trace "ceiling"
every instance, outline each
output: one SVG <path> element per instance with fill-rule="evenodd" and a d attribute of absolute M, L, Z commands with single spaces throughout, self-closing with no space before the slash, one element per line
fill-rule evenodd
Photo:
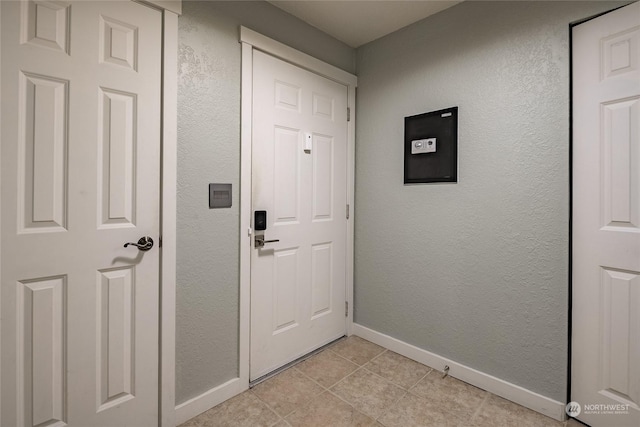
<path fill-rule="evenodd" d="M 295 16 L 350 46 L 355 48 L 386 35 L 461 2 L 452 0 L 423 0 L 417 1 L 397 0 L 266 0 L 275 6 Z"/>

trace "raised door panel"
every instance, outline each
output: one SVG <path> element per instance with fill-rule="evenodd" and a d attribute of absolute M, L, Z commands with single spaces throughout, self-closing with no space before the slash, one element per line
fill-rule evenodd
<path fill-rule="evenodd" d="M 100 52 L 99 56 L 102 63 L 112 64 L 135 71 L 138 69 L 138 27 L 134 25 L 111 18 L 107 16 L 100 15 L 100 28 L 101 26 L 99 46 Z"/>
<path fill-rule="evenodd" d="M 274 225 L 282 225 L 300 222 L 300 173 L 299 156 L 300 140 L 301 138 L 299 130 L 280 127 L 276 127 L 274 133 L 273 160 L 273 172 L 272 172 L 274 188 L 273 187 Z"/>
<path fill-rule="evenodd" d="M 136 220 L 136 166 L 137 104 L 137 98 L 135 94 L 128 93 L 107 89 L 101 89 L 99 105 L 99 127 L 98 176 L 100 197 L 98 197 L 99 209 L 99 227 L 104 228 L 135 226 Z"/>
<path fill-rule="evenodd" d="M 66 362 L 67 358 L 66 331 L 67 276 L 54 277 L 25 280 L 18 282 L 17 287 L 18 331 L 17 362 L 18 392 L 18 425 L 31 427 L 40 426 L 51 426 L 60 427 L 66 425 Z"/>
<path fill-rule="evenodd" d="M 629 99 L 608 102 L 602 105 L 601 111 L 603 135 L 602 142 L 602 154 L 603 158 L 602 185 L 604 226 L 617 231 L 640 231 L 640 97 L 634 97 Z"/>
<path fill-rule="evenodd" d="M 313 187 L 312 189 L 313 221 L 324 221 L 331 220 L 333 215 L 333 210 L 334 168 L 334 139 L 329 136 L 313 134 Z"/>
<path fill-rule="evenodd" d="M 640 27 L 636 27 L 611 35 L 601 40 L 602 76 L 600 77 L 604 80 L 638 70 L 640 51 Z"/>
<path fill-rule="evenodd" d="M 311 295 L 312 301 L 311 306 L 312 310 L 311 315 L 311 321 L 320 317 L 331 313 L 332 307 L 333 273 L 333 263 L 332 242 L 313 245 L 311 251 L 312 256 L 311 269 L 311 282 L 312 290 Z"/>
<path fill-rule="evenodd" d="M 312 114 L 315 116 L 333 121 L 334 119 L 334 106 L 335 102 L 332 97 L 326 96 L 321 94 L 313 93 L 312 96 Z"/>
<path fill-rule="evenodd" d="M 602 333 L 600 376 L 600 393 L 623 404 L 628 404 L 640 406 L 640 340 L 636 338 L 640 336 L 640 273 L 606 268 L 602 268 L 602 272 L 600 321 Z"/>
<path fill-rule="evenodd" d="M 61 1 L 37 1 L 29 0 L 22 2 L 21 31 L 21 43 L 28 43 L 33 45 L 63 52 L 69 55 L 70 39 L 70 17 L 71 7 L 70 3 Z"/>
<path fill-rule="evenodd" d="M 68 144 L 67 126 L 68 120 L 69 81 L 56 78 L 22 72 L 20 76 L 20 103 L 21 117 L 19 125 L 18 193 L 19 199 L 18 206 L 19 232 L 29 233 L 65 231 L 67 227 L 67 166 Z"/>
<path fill-rule="evenodd" d="M 301 98 L 302 96 L 302 92 L 301 88 L 293 84 L 276 80 L 275 83 L 275 104 L 276 108 L 299 113 L 301 112 L 302 104 Z"/>
<path fill-rule="evenodd" d="M 297 248 L 280 251 L 275 251 L 273 258 L 273 279 L 272 283 L 273 289 L 273 307 L 272 311 L 273 315 L 273 334 L 276 335 L 296 327 L 299 323 L 297 305 L 299 288 L 298 290 L 299 274 L 298 268 L 299 260 L 299 250 Z"/>
<path fill-rule="evenodd" d="M 135 271 L 133 267 L 122 268 L 99 271 L 97 279 L 97 302 L 96 307 L 98 330 L 96 339 L 97 345 L 98 369 L 97 376 L 98 380 L 97 393 L 99 397 L 98 412 L 112 407 L 134 398 L 135 358 Z"/>

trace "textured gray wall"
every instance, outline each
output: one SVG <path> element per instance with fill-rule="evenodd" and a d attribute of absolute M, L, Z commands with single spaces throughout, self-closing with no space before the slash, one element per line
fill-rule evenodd
<path fill-rule="evenodd" d="M 467 2 L 357 49 L 358 93 L 357 101 L 355 307 L 355 322 L 559 401 L 566 398 L 568 325 L 569 107 L 569 23 L 617 6 L 621 2 Z M 403 186 L 403 117 L 452 106 L 459 106 L 459 183 Z"/>
<path fill-rule="evenodd" d="M 240 62 L 239 25 L 242 24 L 349 71 L 355 69 L 355 51 L 316 29 L 264 2 L 183 2 L 183 14 L 179 19 L 178 163 L 176 379 L 176 404 L 182 403 L 238 375 L 239 225 L 240 119 Z M 208 210 L 208 186 L 210 182 L 233 183 L 233 208 Z"/>

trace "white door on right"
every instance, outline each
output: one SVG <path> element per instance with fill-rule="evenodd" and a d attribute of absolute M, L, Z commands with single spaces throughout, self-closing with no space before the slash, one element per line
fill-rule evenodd
<path fill-rule="evenodd" d="M 573 241 L 572 247 L 573 307 L 571 400 L 581 405 L 578 419 L 594 427 L 627 426 L 640 427 L 640 69 L 640 3 L 635 3 L 573 27 Z"/>

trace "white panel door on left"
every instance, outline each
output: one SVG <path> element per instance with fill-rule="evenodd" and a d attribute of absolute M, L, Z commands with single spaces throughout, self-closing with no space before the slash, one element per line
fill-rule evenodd
<path fill-rule="evenodd" d="M 0 425 L 21 427 L 78 426 L 154 426 L 158 425 L 159 247 L 144 252 L 122 245 L 148 235 L 157 241 L 159 232 L 161 51 L 162 17 L 159 11 L 132 1 L 23 1 L 1 1 L 2 60 L 1 219 L 1 369 L 2 373 Z"/>

